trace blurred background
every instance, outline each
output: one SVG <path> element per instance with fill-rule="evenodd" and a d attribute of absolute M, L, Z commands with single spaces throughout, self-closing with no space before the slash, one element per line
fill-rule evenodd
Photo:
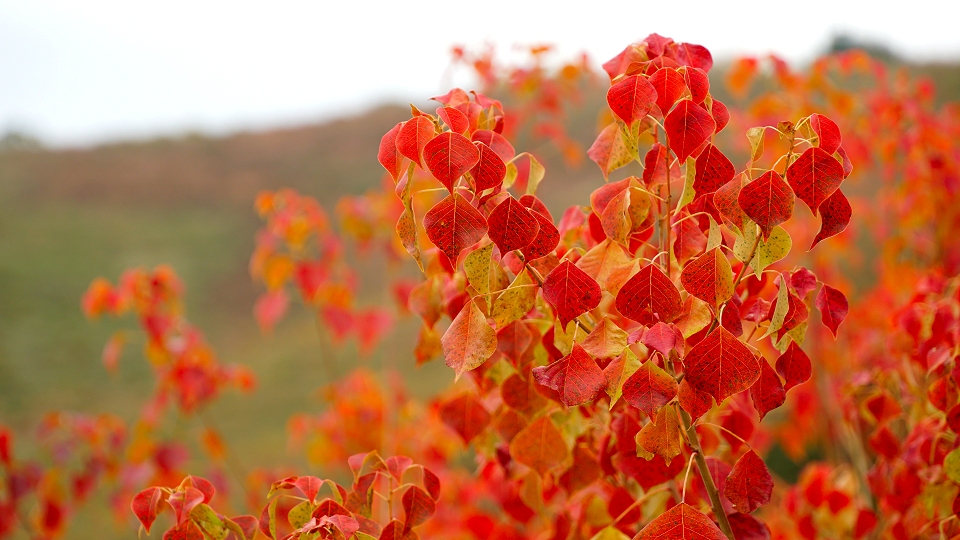
<path fill-rule="evenodd" d="M 542 43 L 557 46 L 544 61 L 559 64 L 585 54 L 594 68 L 651 32 L 709 47 L 717 63 L 710 76 L 721 100 L 725 71 L 734 57 L 776 54 L 799 68 L 825 52 L 859 48 L 914 75 L 932 78 L 940 102 L 960 99 L 960 9 L 944 2 L 914 1 L 893 11 L 865 2 L 806 1 L 759 8 L 753 2 L 685 2 L 681 8 L 662 4 L 593 1 L 583 13 L 561 10 L 555 2 L 421 3 L 278 2 L 253 4 L 170 0 L 161 4 L 99 0 L 0 0 L 0 423 L 25 433 L 49 410 L 112 412 L 130 420 L 153 383 L 138 347 L 127 347 L 116 374 L 109 376 L 100 361 L 103 345 L 122 322 L 84 320 L 79 298 L 97 275 L 113 280 L 127 267 L 170 264 L 185 282 L 187 316 L 203 331 L 223 362 L 248 364 L 260 379 L 260 390 L 251 396 L 225 395 L 211 413 L 230 440 L 243 441 L 239 459 L 256 464 L 285 452 L 287 417 L 322 406 L 311 395 L 329 379 L 319 360 L 326 353 L 340 366 L 355 365 L 356 347 L 333 350 L 318 337 L 313 314 L 295 305 L 270 336 L 260 333 L 251 311 L 262 287 L 251 280 L 247 267 L 260 221 L 252 206 L 258 191 L 290 187 L 319 199 L 330 211 L 340 196 L 360 194 L 380 184 L 383 172 L 375 157 L 381 135 L 410 114 L 406 107 L 458 85 L 468 90 L 481 84 L 472 68 L 452 62 L 455 44 L 477 52 L 492 46 L 503 66 L 528 61 L 527 46 Z M 545 147 L 546 182 L 571 188 L 550 190 L 546 202 L 555 212 L 580 200 L 603 180 L 592 161 L 565 162 L 558 151 Z M 407 373 L 414 391 L 423 395 L 453 379 L 441 361 L 416 369 L 411 356 L 384 352 L 412 350 L 410 332 L 397 331 L 365 361 L 375 368 L 389 362 Z M 568 113 L 569 131 L 585 151 L 595 137 L 605 86 L 600 84 Z M 363 300 L 376 303 L 384 297 L 375 259 L 360 257 Z"/>

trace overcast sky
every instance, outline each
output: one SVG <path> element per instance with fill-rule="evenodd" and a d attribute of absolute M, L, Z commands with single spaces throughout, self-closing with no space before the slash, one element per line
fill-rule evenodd
<path fill-rule="evenodd" d="M 838 32 L 884 44 L 905 57 L 922 60 L 960 58 L 960 2 L 919 0 L 898 3 L 828 0 L 769 2 L 570 0 L 566 5 L 583 5 L 584 11 L 569 11 L 560 1 L 488 0 L 433 2 L 350 0 L 301 2 L 278 0 L 256 2 L 187 0 L 0 0 L 0 133 L 20 129 L 56 146 L 88 145 L 123 138 L 178 134 L 192 129 L 215 133 L 303 123 L 354 113 L 383 101 L 416 101 L 442 92 L 452 44 L 478 45 L 489 41 L 508 51 L 514 44 L 556 43 L 567 56 L 585 49 L 597 63 L 607 60 L 631 42 L 652 32 L 709 47 L 715 58 L 775 52 L 795 62 L 809 61 Z"/>

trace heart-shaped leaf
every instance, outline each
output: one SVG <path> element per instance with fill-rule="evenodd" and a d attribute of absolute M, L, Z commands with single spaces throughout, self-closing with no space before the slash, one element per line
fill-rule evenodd
<path fill-rule="evenodd" d="M 674 378 L 656 364 L 651 356 L 624 384 L 622 391 L 623 398 L 632 406 L 645 412 L 653 420 L 657 412 L 677 395 L 678 389 L 678 384 Z"/>
<path fill-rule="evenodd" d="M 687 263 L 681 274 L 681 283 L 687 292 L 711 305 L 716 309 L 721 305 L 731 299 L 734 293 L 732 269 L 726 256 L 718 247 Z"/>
<path fill-rule="evenodd" d="M 634 540 L 728 540 L 721 530 L 717 527 L 711 519 L 688 504 L 681 502 L 660 515 L 643 528 Z"/>
<path fill-rule="evenodd" d="M 396 137 L 396 147 L 400 154 L 423 167 L 422 155 L 425 145 L 435 136 L 435 126 L 428 116 L 417 116 L 403 123 Z"/>
<path fill-rule="evenodd" d="M 693 154 L 715 131 L 716 123 L 711 114 L 691 100 L 682 100 L 666 117 L 664 123 L 664 129 L 666 133 L 670 148 L 677 156 L 682 163 L 687 157 Z"/>
<path fill-rule="evenodd" d="M 424 215 L 423 222 L 427 236 L 450 260 L 455 265 L 460 252 L 466 247 L 475 244 L 487 233 L 487 224 L 484 218 L 468 201 L 458 194 L 452 194 L 440 201 Z"/>
<path fill-rule="evenodd" d="M 774 484 L 765 462 L 751 449 L 737 461 L 727 477 L 723 493 L 740 513 L 750 513 L 770 501 Z"/>
<path fill-rule="evenodd" d="M 578 343 L 574 343 L 570 354 L 549 365 L 537 367 L 532 370 L 534 377 L 538 384 L 552 389 L 558 393 L 563 404 L 569 407 L 591 402 L 595 399 L 605 385 L 605 379 L 602 371 L 594 360 Z"/>
<path fill-rule="evenodd" d="M 812 211 L 816 215 L 821 204 L 838 189 L 844 178 L 843 168 L 838 160 L 821 148 L 812 147 L 804 151 L 799 158 L 790 165 L 787 170 L 787 178 L 790 186 L 796 194 Z"/>
<path fill-rule="evenodd" d="M 827 238 L 834 236 L 843 232 L 849 223 L 852 215 L 852 210 L 849 202 L 840 189 L 837 189 L 832 195 L 822 202 L 819 208 L 819 212 L 821 219 L 821 227 L 810 248 L 811 250 L 821 241 Z"/>
<path fill-rule="evenodd" d="M 770 170 L 740 189 L 738 201 L 740 207 L 746 215 L 760 226 L 764 239 L 768 238 L 775 227 L 789 219 L 792 215 L 795 197 L 791 188 L 777 172 Z"/>
<path fill-rule="evenodd" d="M 548 416 L 541 416 L 523 429 L 514 437 L 509 446 L 510 455 L 518 462 L 532 469 L 542 477 L 561 464 L 567 459 L 569 452 L 562 436 L 552 421 Z"/>
<path fill-rule="evenodd" d="M 618 311 L 626 317 L 648 327 L 653 325 L 660 321 L 669 323 L 676 319 L 682 311 L 682 303 L 679 292 L 673 282 L 655 264 L 647 264 L 638 273 L 628 280 L 620 290 L 616 298 L 616 306 Z"/>
<path fill-rule="evenodd" d="M 489 236 L 503 254 L 526 247 L 534 241 L 539 231 L 540 225 L 534 214 L 511 196 L 507 196 L 490 214 L 487 220 L 489 229 Z"/>
<path fill-rule="evenodd" d="M 568 260 L 564 260 L 544 279 L 543 290 L 543 296 L 554 308 L 562 327 L 565 328 L 569 322 L 584 313 L 595 308 L 599 305 L 602 295 L 601 289 L 595 280 Z"/>
<path fill-rule="evenodd" d="M 496 333 L 487 322 L 486 318 L 475 301 L 469 301 L 461 310 L 444 334 L 441 340 L 442 348 L 446 364 L 455 370 L 457 380 L 465 372 L 474 369 L 479 366 L 494 354 L 497 344 Z"/>
<path fill-rule="evenodd" d="M 628 125 L 646 116 L 657 100 L 657 91 L 644 76 L 634 75 L 624 78 L 610 87 L 607 94 L 607 101 L 614 114 Z"/>
<path fill-rule="evenodd" d="M 816 307 L 820 310 L 823 324 L 829 328 L 835 337 L 837 336 L 837 330 L 839 326 L 845 318 L 849 310 L 847 299 L 842 292 L 825 284 L 822 287 L 815 300 Z"/>
<path fill-rule="evenodd" d="M 760 376 L 760 368 L 758 360 L 750 350 L 726 329 L 720 326 L 693 347 L 684 359 L 685 369 L 685 379 L 696 389 L 709 394 L 714 397 L 718 404 L 731 395 L 738 393 L 751 387 Z"/>
<path fill-rule="evenodd" d="M 438 180 L 452 193 L 456 181 L 465 173 L 473 168 L 478 162 L 480 158 L 480 153 L 477 147 L 468 139 L 462 135 L 452 132 L 445 132 L 435 137 L 426 144 L 423 149 L 423 155 L 427 166 L 433 176 Z"/>

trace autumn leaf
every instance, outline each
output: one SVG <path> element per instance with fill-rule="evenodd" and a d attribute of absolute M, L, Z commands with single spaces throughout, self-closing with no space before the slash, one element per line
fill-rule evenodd
<path fill-rule="evenodd" d="M 423 148 L 423 154 L 426 164 L 432 175 L 452 193 L 456 182 L 463 174 L 470 170 L 478 163 L 480 156 L 479 150 L 471 141 L 462 135 L 452 132 L 444 132 L 430 140 Z"/>
<path fill-rule="evenodd" d="M 718 247 L 689 262 L 684 268 L 681 274 L 681 282 L 685 290 L 689 293 L 718 309 L 724 303 L 731 299 L 734 293 L 732 269 L 726 256 Z"/>
<path fill-rule="evenodd" d="M 569 322 L 584 313 L 597 307 L 600 301 L 602 293 L 596 281 L 568 260 L 564 260 L 544 279 L 543 290 L 544 299 L 553 306 L 563 328 L 565 328 Z"/>
<path fill-rule="evenodd" d="M 710 394 L 700 391 L 695 388 L 685 379 L 680 382 L 678 390 L 678 401 L 681 407 L 695 420 L 710 410 L 713 406 L 713 400 Z"/>
<path fill-rule="evenodd" d="M 809 249 L 813 249 L 818 243 L 827 238 L 835 236 L 844 231 L 849 223 L 852 215 L 852 210 L 849 202 L 840 189 L 836 189 L 827 199 L 823 201 L 819 208 L 819 212 L 821 220 L 821 228 L 814 240 Z"/>
<path fill-rule="evenodd" d="M 645 362 L 640 367 L 623 385 L 622 393 L 623 397 L 630 405 L 643 411 L 654 421 L 657 411 L 676 397 L 678 390 L 678 382 L 654 362 L 655 355 Z"/>
<path fill-rule="evenodd" d="M 404 493 L 402 497 L 402 505 L 404 510 L 405 520 L 405 527 L 410 528 L 419 525 L 431 517 L 434 513 L 436 509 L 436 502 L 424 490 L 416 486 L 410 486 Z"/>
<path fill-rule="evenodd" d="M 439 413 L 443 423 L 458 433 L 466 444 L 483 432 L 490 423 L 491 417 L 489 413 L 482 404 L 470 394 L 465 393 L 441 405 Z"/>
<path fill-rule="evenodd" d="M 776 360 L 776 370 L 783 378 L 785 391 L 793 387 L 803 383 L 810 379 L 812 373 L 812 369 L 810 359 L 804 352 L 795 342 L 791 342 L 784 353 Z"/>
<path fill-rule="evenodd" d="M 437 107 L 436 113 L 450 129 L 452 132 L 463 135 L 467 132 L 470 127 L 470 122 L 466 115 L 461 111 L 453 107 Z"/>
<path fill-rule="evenodd" d="M 488 323 L 483 313 L 474 301 L 469 301 L 455 318 L 441 339 L 441 343 L 446 364 L 455 370 L 457 380 L 465 372 L 476 368 L 488 359 L 496 350 L 497 341 L 495 331 Z"/>
<path fill-rule="evenodd" d="M 587 336 L 581 344 L 585 351 L 598 359 L 613 358 L 619 356 L 628 345 L 628 334 L 608 317 L 604 317 Z"/>
<path fill-rule="evenodd" d="M 757 359 L 752 352 L 725 328 L 719 326 L 692 348 L 684 359 L 685 369 L 685 379 L 696 389 L 709 394 L 714 397 L 718 404 L 728 397 L 747 389 L 760 377 L 760 367 Z"/>
<path fill-rule="evenodd" d="M 679 292 L 671 280 L 655 264 L 647 264 L 638 273 L 628 280 L 620 290 L 616 298 L 616 306 L 618 311 L 626 317 L 649 327 L 660 321 L 670 323 L 682 312 L 682 303 Z"/>
<path fill-rule="evenodd" d="M 685 82 L 685 78 L 674 68 L 666 67 L 658 70 L 649 77 L 648 82 L 653 86 L 657 93 L 656 103 L 663 115 L 668 114 L 673 105 L 688 91 Z"/>
<path fill-rule="evenodd" d="M 475 166 L 469 171 L 474 181 L 474 186 L 477 194 L 489 189 L 495 188 L 501 185 L 506 175 L 506 165 L 504 161 L 492 148 L 481 142 L 474 142 L 478 151 L 478 160 Z"/>
<path fill-rule="evenodd" d="M 675 327 L 665 323 L 659 322 L 643 332 L 641 342 L 646 346 L 661 353 L 665 357 L 669 357 L 670 351 L 675 350 L 682 354 L 684 338 L 681 332 Z"/>
<path fill-rule="evenodd" d="M 396 140 L 399 133 L 404 124 L 401 122 L 388 131 L 381 139 L 378 152 L 378 161 L 391 176 L 396 183 L 401 173 L 403 156 L 397 148 Z"/>
<path fill-rule="evenodd" d="M 499 204 L 491 212 L 487 220 L 489 230 L 488 234 L 490 238 L 497 246 L 502 254 L 526 247 L 533 242 L 537 235 L 540 227 L 539 222 L 533 213 L 510 195 Z"/>
<path fill-rule="evenodd" d="M 786 391 L 782 382 L 777 374 L 769 365 L 764 358 L 759 361 L 761 371 L 761 375 L 757 380 L 750 388 L 750 393 L 754 406 L 758 413 L 761 421 L 768 412 L 781 406 L 785 402 L 786 396 Z"/>
<path fill-rule="evenodd" d="M 638 148 L 636 142 L 631 140 L 623 131 L 618 122 L 613 122 L 604 128 L 587 151 L 587 156 L 598 165 L 605 179 L 608 178 L 609 173 L 632 162 L 638 155 Z"/>
<path fill-rule="evenodd" d="M 533 375 L 538 384 L 553 389 L 559 394 L 562 403 L 569 407 L 591 402 L 605 386 L 605 380 L 602 371 L 594 360 L 578 343 L 574 343 L 570 354 L 549 365 L 537 367 L 532 370 Z"/>
<path fill-rule="evenodd" d="M 737 230 L 742 232 L 748 219 L 739 204 L 739 195 L 742 188 L 745 184 L 746 179 L 745 175 L 737 175 L 714 193 L 713 200 L 714 204 L 717 208 L 723 218 L 731 223 Z"/>
<path fill-rule="evenodd" d="M 821 204 L 837 190 L 844 178 L 843 168 L 838 160 L 821 148 L 812 147 L 804 151 L 802 155 L 788 167 L 786 175 L 790 186 L 798 198 L 808 205 L 812 212 L 816 215 Z"/>
<path fill-rule="evenodd" d="M 478 242 L 487 233 L 487 223 L 483 216 L 465 199 L 460 195 L 455 193 L 448 196 L 439 202 L 424 215 L 423 222 L 427 236 L 448 258 L 454 265 L 462 249 Z"/>
<path fill-rule="evenodd" d="M 417 116 L 403 123 L 396 137 L 396 147 L 400 154 L 410 159 L 419 166 L 423 167 L 422 154 L 425 146 L 435 136 L 435 126 L 428 116 Z"/>
<path fill-rule="evenodd" d="M 751 449 L 738 459 L 726 480 L 724 494 L 739 512 L 747 514 L 768 503 L 770 499 L 774 485 L 773 480 L 764 461 Z"/>
<path fill-rule="evenodd" d="M 497 328 L 501 328 L 521 318 L 534 307 L 538 288 L 529 274 L 529 270 L 524 269 L 520 272 L 508 288 L 499 295 L 495 301 L 491 313 L 491 318 L 493 318 Z"/>
<path fill-rule="evenodd" d="M 515 155 L 515 150 L 511 143 L 500 133 L 490 130 L 483 129 L 474 131 L 471 137 L 472 142 L 480 142 L 486 145 L 490 148 L 505 162 L 510 161 Z"/>
<path fill-rule="evenodd" d="M 534 216 L 538 223 L 539 228 L 536 236 L 530 244 L 522 248 L 521 252 L 527 263 L 547 256 L 554 252 L 559 244 L 560 240 L 560 234 L 557 228 L 552 221 L 549 216 L 532 209 L 530 213 Z"/>
<path fill-rule="evenodd" d="M 144 531 L 149 534 L 151 526 L 162 509 L 160 504 L 163 493 L 161 489 L 156 487 L 152 487 L 139 492 L 133 499 L 131 503 L 131 509 L 144 528 Z"/>
<path fill-rule="evenodd" d="M 546 416 L 542 416 L 523 429 L 514 437 L 509 446 L 509 451 L 514 460 L 534 470 L 542 477 L 561 465 L 569 457 L 569 452 L 565 442 L 551 419 Z"/>
<path fill-rule="evenodd" d="M 820 310 L 823 324 L 829 328 L 836 338 L 838 328 L 845 318 L 849 310 L 847 300 L 844 294 L 840 291 L 825 284 L 822 287 L 815 300 L 815 306 Z"/>
<path fill-rule="evenodd" d="M 735 169 L 732 162 L 713 144 L 709 144 L 695 160 L 695 179 L 693 187 L 698 196 L 713 193 L 735 178 Z"/>
<path fill-rule="evenodd" d="M 687 157 L 693 154 L 715 131 L 716 124 L 711 114 L 690 100 L 682 100 L 666 117 L 664 121 L 664 129 L 666 133 L 670 148 L 677 156 L 682 163 Z"/>
<path fill-rule="evenodd" d="M 681 447 L 682 443 L 678 417 L 675 409 L 670 405 L 659 409 L 654 421 L 647 423 L 636 436 L 636 441 L 640 449 L 663 458 L 668 465 L 675 457 L 681 453 Z M 626 389 L 623 397 L 626 399 Z"/>
<path fill-rule="evenodd" d="M 633 540 L 728 540 L 724 534 L 714 523 L 710 518 L 686 503 L 681 502 L 660 515 L 643 528 Z"/>
<path fill-rule="evenodd" d="M 607 93 L 607 101 L 614 114 L 628 125 L 646 116 L 657 100 L 657 91 L 644 76 L 634 75 L 623 78 L 611 86 Z"/>
<path fill-rule="evenodd" d="M 771 233 L 776 226 L 788 220 L 792 215 L 794 203 L 794 194 L 790 187 L 776 171 L 770 170 L 765 173 L 755 180 L 742 187 L 738 196 L 738 202 L 740 207 L 746 215 L 760 226 L 765 240 L 769 238 Z"/>

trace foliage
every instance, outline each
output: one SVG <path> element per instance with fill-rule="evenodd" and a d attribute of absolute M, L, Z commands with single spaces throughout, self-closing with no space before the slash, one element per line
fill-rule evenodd
<path fill-rule="evenodd" d="M 6 491 L 0 498 L 0 538 L 22 528 L 35 537 L 55 537 L 99 481 L 109 486 L 122 520 L 130 507 L 146 533 L 164 513 L 165 538 L 546 538 L 560 539 L 683 538 L 923 538 L 960 536 L 960 349 L 960 251 L 953 239 L 960 222 L 952 197 L 960 184 L 957 110 L 933 111 L 928 88 L 886 73 L 884 66 L 855 51 L 819 61 L 801 75 L 776 58 L 739 60 L 726 75 L 734 99 L 724 105 L 711 91 L 712 58 L 706 48 L 652 35 L 605 63 L 607 110 L 589 155 L 605 179 L 584 202 L 555 217 L 536 194 L 550 185 L 540 160 L 509 142 L 519 126 L 532 124 L 568 154 L 574 153 L 557 100 L 598 79 L 583 61 L 549 74 L 534 48 L 535 68 L 509 70 L 509 89 L 529 105 L 519 121 L 487 92 L 449 91 L 433 114 L 416 109 L 382 137 L 377 159 L 386 171 L 384 189 L 338 204 L 339 233 L 318 202 L 289 190 L 261 194 L 255 207 L 265 221 L 249 267 L 266 289 L 253 313 L 268 332 L 289 308 L 291 287 L 337 344 L 355 336 L 362 350 L 372 348 L 396 323 L 389 306 L 358 307 L 357 282 L 343 247 L 379 245 L 397 262 L 412 258 L 422 274 L 415 282 L 399 276 L 390 286 L 399 307 L 422 321 L 413 353 L 418 364 L 442 356 L 458 383 L 426 405 L 409 398 L 398 381 L 385 385 L 363 368 L 343 378 L 327 393 L 328 410 L 290 419 L 291 440 L 327 478 L 261 469 L 240 482 L 252 516 L 234 511 L 227 488 L 232 456 L 202 412 L 225 388 L 253 389 L 253 376 L 242 367 L 224 366 L 182 312 L 182 286 L 170 268 L 129 271 L 116 286 L 98 278 L 83 297 L 87 316 L 136 314 L 157 388 L 130 429 L 116 418 L 51 414 L 40 432 L 49 460 L 17 460 L 10 431 L 0 427 L 0 467 Z M 160 428 L 175 418 L 197 417 L 206 427 L 192 446 Z M 458 50 L 457 58 L 472 63 L 490 87 L 501 87 L 491 56 Z M 214 464 L 210 480 L 185 473 L 195 446 Z M 772 465 L 775 451 L 803 467 L 795 482 Z M 102 360 L 113 367 L 129 332 L 110 338 Z M 870 83 L 856 98 L 833 81 L 837 76 Z M 878 276 L 869 282 L 845 277 L 852 270 Z M 864 243 L 883 247 L 861 257 Z M 854 216 L 858 235 L 844 233 Z"/>

